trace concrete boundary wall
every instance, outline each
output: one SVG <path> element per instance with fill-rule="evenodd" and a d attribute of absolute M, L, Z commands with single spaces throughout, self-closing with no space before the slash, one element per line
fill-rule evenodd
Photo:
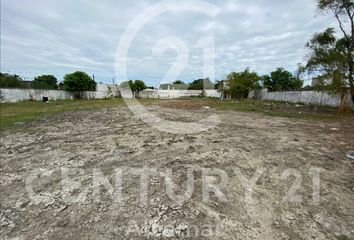
<path fill-rule="evenodd" d="M 202 90 L 154 90 L 148 89 L 139 93 L 140 98 L 148 98 L 171 99 L 185 97 L 196 96 L 200 96 L 204 93 L 203 92 Z M 208 97 L 216 97 L 220 98 L 221 97 L 221 93 L 216 90 L 205 90 L 205 96 Z"/>
<path fill-rule="evenodd" d="M 0 88 L 0 102 L 14 102 L 26 100 L 36 100 L 41 101 L 44 97 L 48 97 L 49 100 L 58 100 L 71 99 L 75 98 L 75 93 L 69 91 L 59 90 L 48 90 L 26 89 L 20 89 L 4 88 Z M 83 91 L 83 98 L 92 99 L 101 99 L 120 96 L 118 86 L 111 84 L 97 84 L 96 91 Z"/>
<path fill-rule="evenodd" d="M 264 100 L 287 101 L 285 102 L 303 103 L 310 104 L 325 105 L 332 106 L 336 107 L 340 105 L 340 99 L 339 95 L 330 94 L 326 92 L 308 91 L 290 91 L 274 92 L 270 92 L 266 89 L 262 89 L 256 94 L 255 91 L 251 91 L 248 96 L 248 98 L 255 98 Z M 348 106 L 354 107 L 349 96 L 348 98 Z"/>
<path fill-rule="evenodd" d="M 25 89 L 0 88 L 0 102 L 14 102 L 28 100 L 33 100 L 42 101 L 43 97 L 47 97 L 51 101 L 69 99 L 75 99 L 75 93 L 73 92 L 61 90 L 47 90 Z M 126 98 L 131 98 L 132 96 L 131 91 L 126 91 L 120 92 L 120 91 L 117 85 L 109 84 L 97 84 L 97 91 L 83 91 L 83 98 L 92 99 L 102 99 L 106 98 L 122 96 Z M 150 98 L 171 99 L 184 97 L 197 96 L 201 96 L 203 92 L 202 90 L 152 90 L 148 89 L 139 93 L 140 98 Z M 221 98 L 221 93 L 216 90 L 205 90 L 205 97 L 214 97 Z"/>

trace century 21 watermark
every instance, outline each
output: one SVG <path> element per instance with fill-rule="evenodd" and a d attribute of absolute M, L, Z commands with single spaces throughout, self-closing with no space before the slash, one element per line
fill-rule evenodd
<path fill-rule="evenodd" d="M 189 166 L 183 169 L 184 178 L 183 181 L 183 189 L 178 189 L 176 177 L 172 169 L 168 168 L 161 169 L 151 168 L 119 168 L 111 169 L 108 174 L 98 168 L 89 169 L 73 168 L 37 169 L 32 171 L 27 175 L 25 180 L 27 193 L 31 200 L 35 204 L 52 202 L 58 198 L 58 192 L 61 196 L 61 200 L 68 203 L 75 203 L 87 201 L 100 202 L 104 189 L 106 194 L 109 194 L 112 201 L 122 205 L 127 204 L 127 195 L 136 194 L 140 199 L 140 205 L 145 206 L 149 204 L 149 187 L 152 179 L 159 181 L 164 188 L 164 194 L 172 201 L 178 204 L 190 201 L 195 191 L 201 191 L 201 202 L 208 202 L 212 199 L 221 202 L 233 201 L 235 199 L 228 199 L 227 194 L 232 189 L 231 185 L 238 181 L 241 185 L 243 189 L 243 199 L 247 205 L 252 204 L 253 198 L 253 193 L 256 186 L 269 172 L 264 169 L 257 169 L 250 175 L 244 174 L 240 168 L 234 167 L 229 167 L 227 171 L 219 168 L 209 168 L 203 167 Z M 290 203 L 299 203 L 303 201 L 303 196 L 298 193 L 303 184 L 303 180 L 302 173 L 298 170 L 290 168 L 285 170 L 278 176 L 279 181 L 290 186 L 283 194 L 282 201 Z M 320 204 L 320 170 L 317 168 L 310 168 L 305 176 L 310 176 L 311 182 L 306 183 L 311 189 L 312 201 L 314 205 Z M 54 186 L 51 183 L 51 190 L 44 187 L 50 183 L 54 182 L 59 183 Z M 131 187 L 131 181 L 135 181 L 136 187 Z M 126 189 L 131 189 L 132 192 Z"/>

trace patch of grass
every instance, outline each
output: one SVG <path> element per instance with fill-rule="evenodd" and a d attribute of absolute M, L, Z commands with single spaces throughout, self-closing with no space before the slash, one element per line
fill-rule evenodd
<path fill-rule="evenodd" d="M 350 238 L 344 235 L 340 235 L 336 237 L 338 240 L 352 240 L 352 238 Z"/>
<path fill-rule="evenodd" d="M 2 130 L 17 124 L 26 122 L 45 116 L 66 111 L 70 111 L 82 109 L 91 109 L 103 107 L 110 107 L 123 105 L 124 103 L 122 99 L 116 98 L 118 99 L 100 100 L 63 100 L 46 102 L 34 101 L 26 101 L 14 103 L 2 103 L 0 106 L 0 126 L 1 130 Z"/>
<path fill-rule="evenodd" d="M 166 100 L 166 102 L 160 102 L 160 105 L 164 107 L 192 109 L 199 109 L 203 106 L 209 106 L 216 109 L 229 111 L 250 112 L 260 113 L 267 116 L 278 117 L 295 118 L 299 119 L 326 120 L 335 119 L 354 120 L 354 113 L 338 113 L 338 108 L 327 106 L 317 106 L 298 103 L 291 103 L 280 101 L 267 101 L 244 99 L 239 100 L 231 99 L 222 100 L 214 98 L 188 97 L 179 99 Z"/>
<path fill-rule="evenodd" d="M 317 107 L 315 112 L 313 107 L 308 105 L 299 105 L 291 103 L 270 101 L 240 100 L 221 100 L 213 98 L 190 98 L 170 100 L 144 99 L 140 99 L 139 102 L 145 105 L 160 103 L 164 106 L 170 106 L 178 108 L 194 109 L 193 106 L 198 109 L 202 106 L 208 106 L 222 110 L 228 110 L 246 112 L 254 112 L 275 117 L 298 118 L 319 120 L 326 119 L 332 119 L 347 118 L 350 120 L 354 119 L 353 112 L 345 115 L 337 114 L 336 108 L 326 107 Z M 42 117 L 57 113 L 68 111 L 102 108 L 106 108 L 120 106 L 125 106 L 125 102 L 119 97 L 114 99 L 100 100 L 63 100 L 46 102 L 34 101 L 27 101 L 15 103 L 6 103 L 0 104 L 0 128 L 1 130 Z"/>
<path fill-rule="evenodd" d="M 317 107 L 309 105 L 283 102 L 271 101 L 249 100 L 250 99 L 238 100 L 221 100 L 211 99 L 213 100 L 204 99 L 207 101 L 204 104 L 217 109 L 224 110 L 228 110 L 244 112 L 255 112 L 263 114 L 268 116 L 279 117 L 309 119 L 317 120 L 328 119 L 335 119 L 344 118 L 353 119 L 354 117 L 353 113 L 339 114 L 337 108 L 326 106 L 317 106 Z"/>
<path fill-rule="evenodd" d="M 37 101 L 26 101 L 14 103 L 4 103 L 0 104 L 0 129 L 3 130 L 14 125 L 27 122 L 42 117 L 62 112 L 69 111 L 103 108 L 115 107 L 120 106 L 125 106 L 125 103 L 122 98 L 115 98 L 113 99 L 96 99 L 86 100 L 82 99 L 80 100 L 62 100 L 45 102 Z M 152 104 L 158 100 L 154 99 L 144 99 L 138 101 L 142 103 L 142 104 L 147 105 Z"/>

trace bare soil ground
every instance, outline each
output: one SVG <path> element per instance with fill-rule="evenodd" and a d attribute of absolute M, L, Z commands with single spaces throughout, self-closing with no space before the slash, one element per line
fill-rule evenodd
<path fill-rule="evenodd" d="M 185 107 L 172 103 L 166 107 L 153 105 L 147 107 L 163 118 L 178 121 L 194 121 L 208 116 L 212 113 L 217 113 L 222 123 L 208 131 L 192 135 L 177 135 L 159 131 L 145 124 L 134 116 L 126 107 L 113 107 L 96 110 L 82 110 L 61 113 L 25 124 L 16 129 L 3 132 L 0 148 L 1 160 L 1 211 L 0 215 L 1 239 L 157 239 L 161 238 L 208 239 L 354 239 L 354 163 L 345 156 L 354 149 L 354 122 L 347 120 L 328 121 L 293 119 L 264 116 L 260 114 L 218 110 L 194 105 Z M 163 172 L 172 168 L 176 194 L 186 190 L 187 170 L 195 166 L 195 183 L 192 198 L 178 203 L 171 200 L 166 193 L 165 176 L 153 175 L 143 181 L 148 187 L 147 204 L 141 205 L 141 184 L 139 175 L 131 174 L 131 170 L 145 168 Z M 226 202 L 211 193 L 209 201 L 202 201 L 202 169 L 220 169 L 227 173 L 228 185 L 222 190 Z M 113 187 L 116 183 L 115 170 L 124 168 L 121 193 L 125 201 L 117 202 L 103 186 L 98 200 L 94 198 L 93 189 L 94 180 L 93 172 L 99 169 L 109 180 Z M 63 168 L 79 168 L 81 172 L 70 175 L 82 186 L 68 191 L 63 186 Z M 264 170 L 252 190 L 252 203 L 245 198 L 245 194 L 250 192 L 242 185 L 241 175 L 250 180 L 257 170 Z M 315 190 L 312 169 L 320 169 L 320 200 L 313 197 Z M 283 201 L 291 189 L 296 190 L 295 195 L 299 197 L 298 202 Z M 284 177 L 284 171 L 290 168 L 298 171 L 299 176 Z M 33 173 L 40 168 L 50 170 L 46 176 L 40 174 L 32 179 Z M 72 196 L 82 196 L 78 202 L 69 201 Z M 215 175 L 214 179 L 216 184 L 222 179 Z M 31 199 L 29 185 L 33 190 Z M 34 200 L 45 199 L 42 203 Z M 238 173 L 232 169 L 240 169 Z"/>

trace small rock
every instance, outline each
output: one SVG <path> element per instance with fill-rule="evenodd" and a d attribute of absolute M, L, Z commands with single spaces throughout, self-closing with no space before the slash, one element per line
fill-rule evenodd
<path fill-rule="evenodd" d="M 177 225 L 176 228 L 178 230 L 183 231 L 187 229 L 188 228 L 188 224 L 184 223 L 181 223 Z"/>
<path fill-rule="evenodd" d="M 168 237 L 173 237 L 174 235 L 174 230 L 170 228 L 164 228 L 163 232 L 162 233 L 163 236 Z"/>
<path fill-rule="evenodd" d="M 69 224 L 69 219 L 65 218 L 67 219 L 64 218 L 62 219 L 58 219 L 55 224 L 54 226 L 57 227 L 63 227 L 67 226 L 68 222 Z"/>
<path fill-rule="evenodd" d="M 159 231 L 159 225 L 157 223 L 153 223 L 151 227 L 153 234 L 157 234 Z"/>
<path fill-rule="evenodd" d="M 196 151 L 195 147 L 191 146 L 189 146 L 188 151 L 189 152 L 195 152 Z"/>

